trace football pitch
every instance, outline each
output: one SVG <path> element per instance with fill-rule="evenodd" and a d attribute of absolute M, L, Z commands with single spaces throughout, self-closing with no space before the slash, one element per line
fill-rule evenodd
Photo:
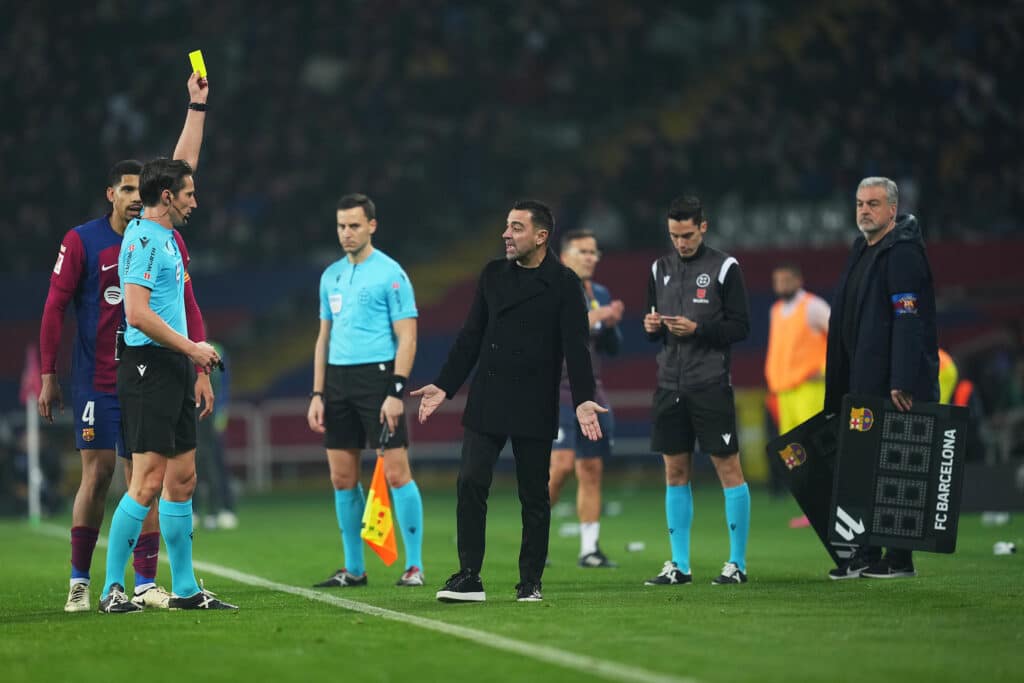
<path fill-rule="evenodd" d="M 602 549 L 621 566 L 606 570 L 576 568 L 578 538 L 559 535 L 560 526 L 575 517 L 552 519 L 551 567 L 545 572 L 543 603 L 518 603 L 513 600 L 520 532 L 518 501 L 512 487 L 500 484 L 492 493 L 483 579 L 488 598 L 483 605 L 448 605 L 435 602 L 434 592 L 456 568 L 454 482 L 424 488 L 426 588 L 395 588 L 402 560 L 388 569 L 368 550 L 369 587 L 331 590 L 308 588 L 340 566 L 340 543 L 330 491 L 248 497 L 240 503 L 238 531 L 195 531 L 196 570 L 208 588 L 242 608 L 236 613 L 149 611 L 131 615 L 66 614 L 61 611 L 67 594 L 68 518 L 51 520 L 36 529 L 21 521 L 0 521 L 0 678 L 5 681 L 108 681 L 139 675 L 150 681 L 314 681 L 594 681 L 979 681 L 1021 680 L 1024 661 L 1024 573 L 1020 555 L 993 556 L 992 545 L 1000 539 L 1021 543 L 1024 525 L 1015 517 L 1008 526 L 984 527 L 978 514 L 962 517 L 958 552 L 951 556 L 917 554 L 917 579 L 828 581 L 829 560 L 810 529 L 788 529 L 787 520 L 799 512 L 794 502 L 754 492 L 747 585 L 710 586 L 728 553 L 721 492 L 712 481 L 696 485 L 692 585 L 647 588 L 642 581 L 656 574 L 669 556 L 661 487 L 608 483 L 604 500 L 621 503 L 621 514 L 602 519 Z M 96 608 L 106 552 L 98 548 L 93 566 L 92 604 Z M 158 581 L 170 588 L 168 567 L 162 563 Z M 642 540 L 645 549 L 627 553 L 626 544 Z"/>

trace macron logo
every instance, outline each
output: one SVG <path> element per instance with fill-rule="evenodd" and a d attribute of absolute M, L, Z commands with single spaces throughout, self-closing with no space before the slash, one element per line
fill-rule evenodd
<path fill-rule="evenodd" d="M 724 443 L 728 446 L 731 440 L 731 433 L 721 434 Z"/>
<path fill-rule="evenodd" d="M 663 277 L 663 287 L 665 284 L 666 286 L 669 281 L 671 277 L 670 275 L 666 275 L 664 276 Z"/>
<path fill-rule="evenodd" d="M 140 375 L 140 376 L 144 376 L 145 373 L 147 369 L 146 365 L 139 364 L 141 365 L 137 365 L 137 369 Z"/>
<path fill-rule="evenodd" d="M 397 392 L 401 392 L 403 387 L 403 383 L 395 383 L 395 391 Z"/>

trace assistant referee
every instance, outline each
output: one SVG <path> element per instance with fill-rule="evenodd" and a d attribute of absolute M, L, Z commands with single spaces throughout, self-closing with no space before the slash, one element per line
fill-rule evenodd
<path fill-rule="evenodd" d="M 372 246 L 372 236 L 377 230 L 376 209 L 372 200 L 364 194 L 348 194 L 339 200 L 336 212 L 338 238 L 346 256 L 327 267 L 319 282 L 320 326 L 314 352 L 314 379 L 307 419 L 312 431 L 323 433 L 346 564 L 315 587 L 351 587 L 367 585 L 361 528 L 366 499 L 359 481 L 359 460 L 364 447 L 382 450 L 385 476 L 390 488 L 406 554 L 405 570 L 396 585 L 423 586 L 422 556 L 423 514 L 421 494 L 412 478 L 408 457 L 408 440 L 402 399 L 415 357 L 417 336 L 417 311 L 411 282 L 399 263 Z"/>

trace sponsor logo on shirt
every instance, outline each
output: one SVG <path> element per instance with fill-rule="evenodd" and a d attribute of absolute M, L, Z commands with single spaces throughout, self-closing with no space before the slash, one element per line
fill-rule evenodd
<path fill-rule="evenodd" d="M 110 286 L 104 290 L 103 295 L 104 300 L 107 304 L 114 305 L 119 305 L 122 301 L 122 293 L 120 287 L 116 286 Z"/>
<path fill-rule="evenodd" d="M 711 280 L 709 274 L 705 273 L 701 273 L 696 279 L 696 283 L 698 287 L 706 288 L 710 284 Z"/>
<path fill-rule="evenodd" d="M 60 275 L 63 263 L 66 250 L 66 246 L 62 244 L 60 247 L 59 253 L 53 270 L 54 274 Z"/>

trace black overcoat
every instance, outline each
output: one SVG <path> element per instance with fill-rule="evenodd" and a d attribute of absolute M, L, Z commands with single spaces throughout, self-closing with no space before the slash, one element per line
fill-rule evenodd
<path fill-rule="evenodd" d="M 476 365 L 477 371 L 471 384 L 462 422 L 465 427 L 483 433 L 553 440 L 557 436 L 559 391 L 562 365 L 565 360 L 575 406 L 594 398 L 595 385 L 588 347 L 589 329 L 584 292 L 576 274 L 560 262 L 549 248 L 534 276 L 523 278 L 512 269 L 522 267 L 504 259 L 489 262 L 482 271 L 468 316 L 435 383 L 450 398 L 454 396 Z"/>

